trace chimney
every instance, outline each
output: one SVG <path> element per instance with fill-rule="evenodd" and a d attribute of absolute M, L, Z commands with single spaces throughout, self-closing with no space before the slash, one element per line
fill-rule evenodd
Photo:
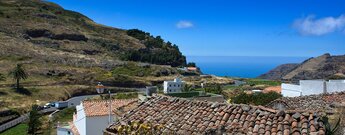
<path fill-rule="evenodd" d="M 152 96 L 153 93 L 157 93 L 157 87 L 155 86 L 146 86 L 146 96 Z"/>

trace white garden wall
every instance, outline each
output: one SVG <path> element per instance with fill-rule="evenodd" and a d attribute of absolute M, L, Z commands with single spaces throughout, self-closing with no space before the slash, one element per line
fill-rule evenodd
<path fill-rule="evenodd" d="M 340 92 L 345 91 L 345 80 L 330 80 L 326 82 L 325 80 L 300 80 L 300 84 L 298 85 L 282 83 L 281 88 L 282 86 L 282 95 L 285 97 L 294 97 L 304 95 L 313 95 L 318 94 L 329 93 Z"/>
<path fill-rule="evenodd" d="M 283 83 L 281 84 L 282 90 L 281 92 L 284 97 L 292 97 L 301 96 L 302 92 L 301 94 L 301 89 L 299 85 L 289 84 Z"/>
<path fill-rule="evenodd" d="M 302 95 L 308 95 L 321 94 L 326 92 L 326 90 L 325 81 L 323 80 L 300 80 L 300 85 L 302 93 Z"/>

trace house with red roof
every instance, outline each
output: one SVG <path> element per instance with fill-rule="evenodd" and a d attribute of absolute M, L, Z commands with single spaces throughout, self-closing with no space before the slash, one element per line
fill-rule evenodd
<path fill-rule="evenodd" d="M 110 104 L 108 100 L 99 100 L 95 101 L 89 100 L 90 101 L 86 100 L 81 102 L 81 104 L 76 106 L 76 111 L 74 115 L 73 116 L 73 121 L 68 123 L 68 125 L 62 126 L 58 125 L 57 134 L 58 135 L 98 135 L 103 133 L 102 131 L 104 130 L 107 125 L 109 125 L 109 106 Z M 116 121 L 118 117 L 121 117 L 122 113 L 126 112 L 128 110 L 127 107 L 130 107 L 133 103 L 133 105 L 136 104 L 137 100 L 133 99 L 114 99 L 116 100 L 111 100 L 111 114 L 112 112 L 110 124 L 111 123 Z"/>

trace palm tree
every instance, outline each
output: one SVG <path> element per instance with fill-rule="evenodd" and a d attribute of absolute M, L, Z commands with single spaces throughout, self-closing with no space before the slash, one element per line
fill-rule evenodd
<path fill-rule="evenodd" d="M 17 64 L 17 65 L 11 72 L 10 70 L 9 76 L 11 76 L 15 81 L 16 79 L 16 88 L 18 91 L 20 87 L 19 83 L 22 78 L 24 80 L 28 78 L 28 74 L 26 72 L 23 68 L 21 64 Z"/>

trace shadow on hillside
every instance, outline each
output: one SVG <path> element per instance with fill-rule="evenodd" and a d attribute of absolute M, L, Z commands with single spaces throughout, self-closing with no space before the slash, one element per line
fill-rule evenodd
<path fill-rule="evenodd" d="M 0 91 L 0 96 L 4 95 L 8 95 L 6 94 L 8 93 Z"/>
<path fill-rule="evenodd" d="M 25 88 L 18 88 L 20 89 L 13 88 L 15 91 L 17 93 L 29 96 L 33 94 L 27 89 Z"/>

